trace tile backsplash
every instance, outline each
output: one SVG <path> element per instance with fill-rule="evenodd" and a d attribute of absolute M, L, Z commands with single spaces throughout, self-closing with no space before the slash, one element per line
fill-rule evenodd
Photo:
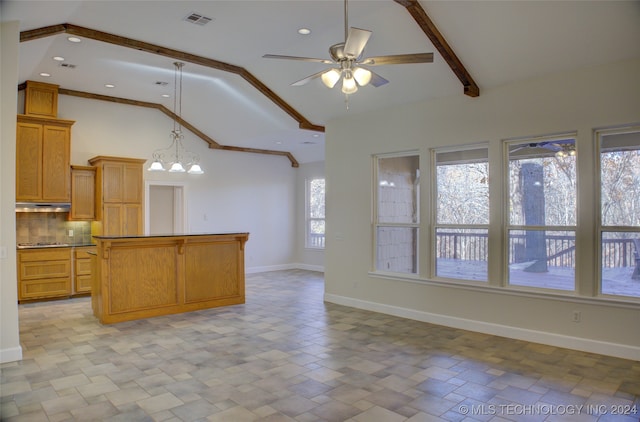
<path fill-rule="evenodd" d="M 91 229 L 90 222 L 80 221 L 68 221 L 68 213 L 30 212 L 18 212 L 16 215 L 16 240 L 18 244 L 23 243 L 37 243 L 50 242 L 65 243 L 73 245 L 85 245 L 91 243 Z M 74 236 L 69 236 L 71 230 Z"/>

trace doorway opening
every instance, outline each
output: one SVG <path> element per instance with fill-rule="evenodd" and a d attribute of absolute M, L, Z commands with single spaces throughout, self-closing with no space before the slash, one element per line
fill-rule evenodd
<path fill-rule="evenodd" d="M 186 233 L 187 226 L 185 210 L 185 188 L 184 184 L 156 181 L 147 182 L 145 196 L 146 196 L 145 234 L 150 235 L 154 235 L 177 234 Z"/>

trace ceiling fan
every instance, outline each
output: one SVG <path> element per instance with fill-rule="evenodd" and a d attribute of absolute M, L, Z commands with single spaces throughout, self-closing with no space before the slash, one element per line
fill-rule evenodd
<path fill-rule="evenodd" d="M 342 92 L 347 95 L 355 93 L 359 86 L 364 86 L 370 83 L 376 88 L 389 82 L 388 80 L 364 67 L 369 66 L 396 64 L 428 63 L 433 62 L 433 53 L 423 53 L 392 55 L 363 58 L 363 51 L 372 33 L 371 31 L 354 27 L 348 28 L 348 7 L 347 0 L 344 3 L 345 41 L 332 45 L 329 49 L 331 59 L 326 59 L 267 54 L 263 58 L 295 60 L 335 65 L 327 70 L 323 70 L 291 84 L 293 86 L 301 86 L 316 78 L 320 78 L 327 87 L 332 88 L 342 79 Z"/>

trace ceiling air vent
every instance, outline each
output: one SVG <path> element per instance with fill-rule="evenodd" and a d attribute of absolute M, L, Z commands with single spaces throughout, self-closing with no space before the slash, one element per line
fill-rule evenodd
<path fill-rule="evenodd" d="M 213 20 L 213 19 L 194 12 L 184 18 L 185 21 L 193 23 L 199 25 L 203 26 Z"/>
<path fill-rule="evenodd" d="M 62 63 L 58 66 L 65 68 L 71 69 L 75 69 L 76 67 L 76 65 L 68 63 Z"/>
<path fill-rule="evenodd" d="M 168 84 L 168 82 L 161 81 L 157 81 L 156 80 L 155 85 L 162 86 L 167 86 Z"/>

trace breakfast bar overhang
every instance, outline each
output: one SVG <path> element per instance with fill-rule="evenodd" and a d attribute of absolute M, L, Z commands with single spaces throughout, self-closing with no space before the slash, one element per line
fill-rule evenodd
<path fill-rule="evenodd" d="M 97 245 L 92 290 L 92 306 L 94 314 L 102 324 L 106 324 L 245 303 L 244 246 L 249 237 L 249 233 L 225 233 L 221 234 L 147 235 L 119 236 L 94 236 Z"/>

